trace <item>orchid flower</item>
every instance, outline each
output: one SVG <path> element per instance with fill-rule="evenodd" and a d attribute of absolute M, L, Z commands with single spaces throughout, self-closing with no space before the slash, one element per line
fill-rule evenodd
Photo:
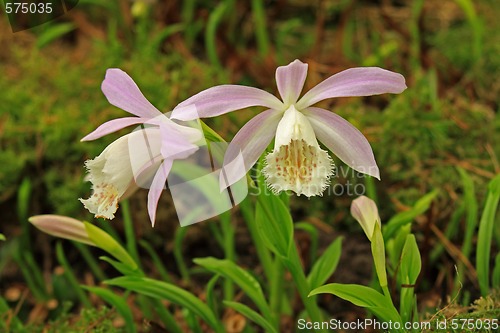
<path fill-rule="evenodd" d="M 131 125 L 138 124 L 145 124 L 152 127 L 144 128 L 121 137 L 112 143 L 95 159 L 86 161 L 85 165 L 89 173 L 87 178 L 92 184 L 93 193 L 89 199 L 80 199 L 86 208 L 97 217 L 112 219 L 117 209 L 119 201 L 126 197 L 153 177 L 152 183 L 147 185 L 149 189 L 148 198 L 148 212 L 153 227 L 155 221 L 157 204 L 174 160 L 186 158 L 198 149 L 197 143 L 202 137 L 201 130 L 177 124 L 159 111 L 145 98 L 133 80 L 124 72 L 118 69 L 109 69 L 102 84 L 102 90 L 110 103 L 139 117 L 129 117 L 112 120 L 101 125 L 96 130 L 84 137 L 82 141 L 93 140 Z"/>
<path fill-rule="evenodd" d="M 266 156 L 266 164 L 263 171 L 268 186 L 276 193 L 285 190 L 290 190 L 308 197 L 322 194 L 334 170 L 334 166 L 328 152 L 320 148 L 318 140 L 346 164 L 355 170 L 380 179 L 379 171 L 370 145 L 360 131 L 338 115 L 312 105 L 328 98 L 354 96 L 366 96 L 387 93 L 400 93 L 406 89 L 405 80 L 402 75 L 376 67 L 366 67 L 347 69 L 328 78 L 314 87 L 299 99 L 306 78 L 308 65 L 296 60 L 286 66 L 278 67 L 276 74 L 276 81 L 281 100 L 267 92 L 256 88 L 236 85 L 221 85 L 204 90 L 181 103 L 173 110 L 172 119 L 187 120 L 206 117 L 212 117 L 252 106 L 263 106 L 268 109 L 254 117 L 242 127 L 231 142 L 225 155 L 223 165 L 224 177 L 219 178 L 221 190 L 228 187 L 243 177 L 255 163 L 274 137 L 275 141 L 274 150 Z M 243 157 L 245 168 L 232 167 L 231 163 L 239 154 Z"/>

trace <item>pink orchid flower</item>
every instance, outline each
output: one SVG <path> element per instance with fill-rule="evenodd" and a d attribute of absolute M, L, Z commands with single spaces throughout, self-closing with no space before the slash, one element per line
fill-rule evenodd
<path fill-rule="evenodd" d="M 268 186 L 276 193 L 285 190 L 290 190 L 308 197 L 322 194 L 334 172 L 334 166 L 328 153 L 319 147 L 318 140 L 346 164 L 355 170 L 380 179 L 379 171 L 370 145 L 361 132 L 338 115 L 312 105 L 328 98 L 354 96 L 366 96 L 387 93 L 400 93 L 406 89 L 405 79 L 402 75 L 376 67 L 364 67 L 348 69 L 331 76 L 311 89 L 299 99 L 306 78 L 308 65 L 297 60 L 286 66 L 277 67 L 276 80 L 281 100 L 267 92 L 256 88 L 236 85 L 221 85 L 204 90 L 181 103 L 173 110 L 172 119 L 187 120 L 206 117 L 212 117 L 252 106 L 263 106 L 268 109 L 253 118 L 240 129 L 231 142 L 225 155 L 223 166 L 224 176 L 220 178 L 221 190 L 243 178 L 275 137 L 274 150 L 266 156 L 266 164 L 263 171 Z M 238 155 L 243 157 L 245 168 L 238 167 L 231 163 Z"/>
<path fill-rule="evenodd" d="M 157 109 L 146 99 L 130 76 L 120 69 L 108 69 L 102 85 L 102 91 L 110 103 L 138 117 L 121 118 L 109 121 L 99 126 L 96 130 L 84 137 L 82 141 L 93 140 L 131 125 L 144 124 L 149 126 L 121 137 L 109 145 L 100 155 L 93 159 L 85 162 L 88 173 L 87 180 L 91 181 L 93 193 L 89 199 L 79 199 L 88 210 L 96 216 L 108 219 L 113 219 L 120 200 L 125 198 L 140 187 L 148 187 L 148 212 L 152 225 L 154 226 L 158 201 L 163 190 L 174 160 L 188 157 L 198 149 L 197 143 L 203 138 L 200 130 L 175 123 Z"/>

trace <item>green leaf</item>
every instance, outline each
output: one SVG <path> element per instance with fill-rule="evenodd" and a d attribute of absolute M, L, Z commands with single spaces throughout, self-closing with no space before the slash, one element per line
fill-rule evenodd
<path fill-rule="evenodd" d="M 220 277 L 220 275 L 214 275 L 209 281 L 207 284 L 206 289 L 206 302 L 209 307 L 213 310 L 216 315 L 218 314 L 217 309 L 218 309 L 217 304 L 218 303 L 216 297 L 214 293 L 214 289 Z"/>
<path fill-rule="evenodd" d="M 310 296 L 318 294 L 326 293 L 335 295 L 356 305 L 370 310 L 381 319 L 385 321 L 401 322 L 401 318 L 390 300 L 384 296 L 384 295 L 373 289 L 362 285 L 346 284 L 333 283 L 322 286 L 311 291 Z"/>
<path fill-rule="evenodd" d="M 317 259 L 317 254 L 319 238 L 319 234 L 318 229 L 309 223 L 303 222 L 295 222 L 294 226 L 296 230 L 304 230 L 310 235 L 311 239 L 310 252 L 311 262 L 315 262 Z"/>
<path fill-rule="evenodd" d="M 419 251 L 414 234 L 409 234 L 404 245 L 402 252 L 400 270 L 400 280 L 403 285 L 401 286 L 400 305 L 400 313 L 403 321 L 408 323 L 411 319 L 415 302 L 414 293 L 414 286 L 420 273 L 421 267 L 421 260 Z"/>
<path fill-rule="evenodd" d="M 236 302 L 224 301 L 223 304 L 233 309 L 242 314 L 249 319 L 261 327 L 266 331 L 264 332 L 273 333 L 278 333 L 271 323 L 259 314 L 247 306 L 243 304 Z"/>
<path fill-rule="evenodd" d="M 420 273 L 421 267 L 421 259 L 417 243 L 414 234 L 409 234 L 406 239 L 405 244 L 403 248 L 401 259 L 400 271 L 403 277 L 403 283 L 410 284 L 415 284 L 418 277 Z"/>
<path fill-rule="evenodd" d="M 335 295 L 345 300 L 349 301 L 355 305 L 362 307 L 366 307 L 381 306 L 386 303 L 386 299 L 384 295 L 373 289 L 362 285 L 348 284 L 333 283 L 324 285 L 311 291 L 309 296 L 327 293 Z"/>
<path fill-rule="evenodd" d="M 0 234 L 0 239 L 1 241 L 5 241 L 6 240 L 5 236 L 1 233 Z"/>
<path fill-rule="evenodd" d="M 98 247 L 107 252 L 113 256 L 124 264 L 129 266 L 132 270 L 138 268 L 138 267 L 134 260 L 120 244 L 112 237 L 103 230 L 96 226 L 88 222 L 84 222 L 86 230 L 91 241 L 93 241 L 96 245 Z"/>
<path fill-rule="evenodd" d="M 116 308 L 118 312 L 124 319 L 127 332 L 131 332 L 132 333 L 137 331 L 134 322 L 133 315 L 131 309 L 125 300 L 110 290 L 105 288 L 97 287 L 82 286 L 82 288 L 91 292 L 95 294 L 101 298 L 106 302 L 110 304 Z"/>
<path fill-rule="evenodd" d="M 242 289 L 247 296 L 251 298 L 260 310 L 260 311 L 266 315 L 270 315 L 270 309 L 267 303 L 260 285 L 256 279 L 246 271 L 231 261 L 226 259 L 223 260 L 211 257 L 205 258 L 197 258 L 192 260 L 197 264 L 232 281 Z"/>
<path fill-rule="evenodd" d="M 153 298 L 164 299 L 184 307 L 197 315 L 201 318 L 217 332 L 223 332 L 220 325 L 212 310 L 196 296 L 189 292 L 175 285 L 143 277 L 121 277 L 105 281 L 106 284 L 121 287 Z"/>
<path fill-rule="evenodd" d="M 397 214 L 389 220 L 383 229 L 383 233 L 384 239 L 388 240 L 392 238 L 395 233 L 403 226 L 411 222 L 416 217 L 424 213 L 428 208 L 439 192 L 435 190 L 420 198 L 412 209 Z"/>
<path fill-rule="evenodd" d="M 257 202 L 255 220 L 259 232 L 265 245 L 274 253 L 282 257 L 287 258 L 291 244 L 293 243 L 293 222 L 289 211 L 283 202 L 276 196 L 272 194 L 264 196 L 259 196 L 259 201 Z"/>
<path fill-rule="evenodd" d="M 386 266 L 391 268 L 394 270 L 399 268 L 399 263 L 401 256 L 402 250 L 406 241 L 407 236 L 411 233 L 411 226 L 412 225 L 408 224 L 404 226 L 397 232 L 396 236 L 386 241 L 386 248 L 390 262 L 392 266 Z"/>
<path fill-rule="evenodd" d="M 64 24 L 59 24 L 50 27 L 46 29 L 43 33 L 38 36 L 36 44 L 37 48 L 42 48 L 51 42 L 62 36 L 67 33 L 75 29 L 75 26 L 71 23 L 62 23 Z"/>
<path fill-rule="evenodd" d="M 486 203 L 479 224 L 476 257 L 476 267 L 481 293 L 483 296 L 487 296 L 489 289 L 489 265 L 491 246 L 495 221 L 495 217 L 500 197 L 500 174 L 491 180 L 488 186 L 489 191 L 486 199 Z"/>
<path fill-rule="evenodd" d="M 388 284 L 387 280 L 386 265 L 385 248 L 383 236 L 378 223 L 375 223 L 374 230 L 371 241 L 371 246 L 372 254 L 376 271 L 379 281 L 381 287 L 386 287 Z"/>
<path fill-rule="evenodd" d="M 129 276 L 136 276 L 140 277 L 144 275 L 140 269 L 139 268 L 133 269 L 129 267 L 129 266 L 118 261 L 112 259 L 106 256 L 100 256 L 99 259 L 107 262 L 110 264 L 117 270 L 124 275 Z"/>
<path fill-rule="evenodd" d="M 477 225 L 478 207 L 473 180 L 467 172 L 463 168 L 458 167 L 457 169 L 460 175 L 463 184 L 464 194 L 464 198 L 466 213 L 466 224 L 464 239 L 462 248 L 462 252 L 464 256 L 468 258 L 470 254 L 472 248 L 473 238 Z"/>
<path fill-rule="evenodd" d="M 338 264 L 340 257 L 342 249 L 342 237 L 338 237 L 335 241 L 331 243 L 321 256 L 314 264 L 307 278 L 307 280 L 311 289 L 317 288 L 327 281 L 328 278 L 332 275 L 336 268 Z"/>

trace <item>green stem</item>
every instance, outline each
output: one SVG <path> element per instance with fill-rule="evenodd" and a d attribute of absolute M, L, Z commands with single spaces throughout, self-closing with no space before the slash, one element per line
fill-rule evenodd
<path fill-rule="evenodd" d="M 282 262 L 279 260 L 274 260 L 273 271 L 274 279 L 270 280 L 271 284 L 270 289 L 270 305 L 273 316 L 274 314 L 275 324 L 279 326 L 279 319 L 282 307 L 283 293 L 284 283 L 283 285 L 284 273 L 284 268 Z"/>
<path fill-rule="evenodd" d="M 303 270 L 297 248 L 294 244 L 292 244 L 289 255 L 288 259 L 283 258 L 283 262 L 287 267 L 291 274 L 299 293 L 299 294 L 312 322 L 321 322 L 322 318 L 320 310 L 316 302 L 316 297 L 308 297 L 310 292 L 310 288 L 308 284 L 307 279 Z M 317 332 L 326 332 L 325 330 L 321 329 Z"/>
<path fill-rule="evenodd" d="M 125 237 L 126 241 L 126 246 L 127 250 L 132 257 L 138 264 L 140 263 L 139 256 L 137 248 L 135 232 L 134 231 L 132 217 L 130 211 L 129 205 L 127 199 L 121 202 L 122 211 L 124 222 Z"/>
<path fill-rule="evenodd" d="M 246 222 L 250 235 L 252 239 L 260 262 L 263 268 L 267 281 L 275 281 L 273 262 L 270 251 L 267 249 L 262 240 L 255 225 L 253 212 L 250 203 L 250 198 L 247 198 L 240 203 L 241 212 Z"/>
<path fill-rule="evenodd" d="M 230 213 L 226 212 L 220 215 L 223 243 L 223 247 L 226 259 L 234 262 L 236 258 L 234 247 L 234 228 L 231 224 Z M 224 279 L 224 295 L 226 300 L 232 301 L 234 297 L 234 285 L 230 279 Z"/>

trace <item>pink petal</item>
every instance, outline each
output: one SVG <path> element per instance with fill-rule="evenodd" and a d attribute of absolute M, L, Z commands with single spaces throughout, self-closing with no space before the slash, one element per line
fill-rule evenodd
<path fill-rule="evenodd" d="M 81 141 L 89 141 L 97 139 L 103 136 L 114 132 L 124 128 L 125 127 L 136 124 L 143 123 L 145 119 L 134 117 L 126 117 L 112 120 L 104 123 L 98 127 L 98 128 L 81 139 Z"/>
<path fill-rule="evenodd" d="M 276 129 L 283 113 L 275 110 L 267 110 L 254 117 L 241 128 L 230 143 L 224 157 L 223 166 L 220 181 L 220 186 L 222 190 L 235 183 L 245 176 L 245 175 L 255 163 L 274 137 L 276 133 Z"/>
<path fill-rule="evenodd" d="M 367 96 L 388 93 L 400 93 L 407 88 L 404 77 L 400 74 L 376 67 L 360 67 L 345 70 L 332 76 L 315 86 L 302 97 L 297 104 L 297 109 L 304 109 L 322 100 L 337 97 L 362 96 Z"/>
<path fill-rule="evenodd" d="M 379 170 L 369 143 L 362 133 L 346 120 L 339 116 L 322 108 L 310 107 L 302 112 L 307 116 L 314 130 L 317 137 L 323 144 L 346 164 L 355 170 L 372 176 L 380 180 Z"/>
<path fill-rule="evenodd" d="M 146 99 L 130 76 L 120 69 L 113 68 L 107 70 L 105 78 L 102 83 L 101 88 L 109 103 L 137 116 L 144 118 L 151 118 L 156 116 L 161 113 Z"/>
<path fill-rule="evenodd" d="M 301 92 L 307 75 L 307 71 L 308 65 L 298 60 L 296 60 L 286 66 L 279 67 L 276 71 L 276 80 L 279 92 L 282 98 L 283 102 L 287 105 L 296 103 Z"/>
<path fill-rule="evenodd" d="M 158 202 L 162 192 L 166 188 L 165 184 L 169 173 L 172 167 L 173 160 L 167 159 L 163 161 L 155 175 L 148 193 L 148 211 L 151 223 L 153 227 L 154 227 Z"/>
<path fill-rule="evenodd" d="M 173 110 L 171 118 L 182 120 L 191 120 L 200 118 L 213 117 L 233 111 L 253 106 L 263 106 L 273 109 L 283 109 L 283 104 L 279 99 L 267 92 L 256 88 L 236 85 L 222 85 L 207 89 L 195 95 L 181 103 Z"/>

